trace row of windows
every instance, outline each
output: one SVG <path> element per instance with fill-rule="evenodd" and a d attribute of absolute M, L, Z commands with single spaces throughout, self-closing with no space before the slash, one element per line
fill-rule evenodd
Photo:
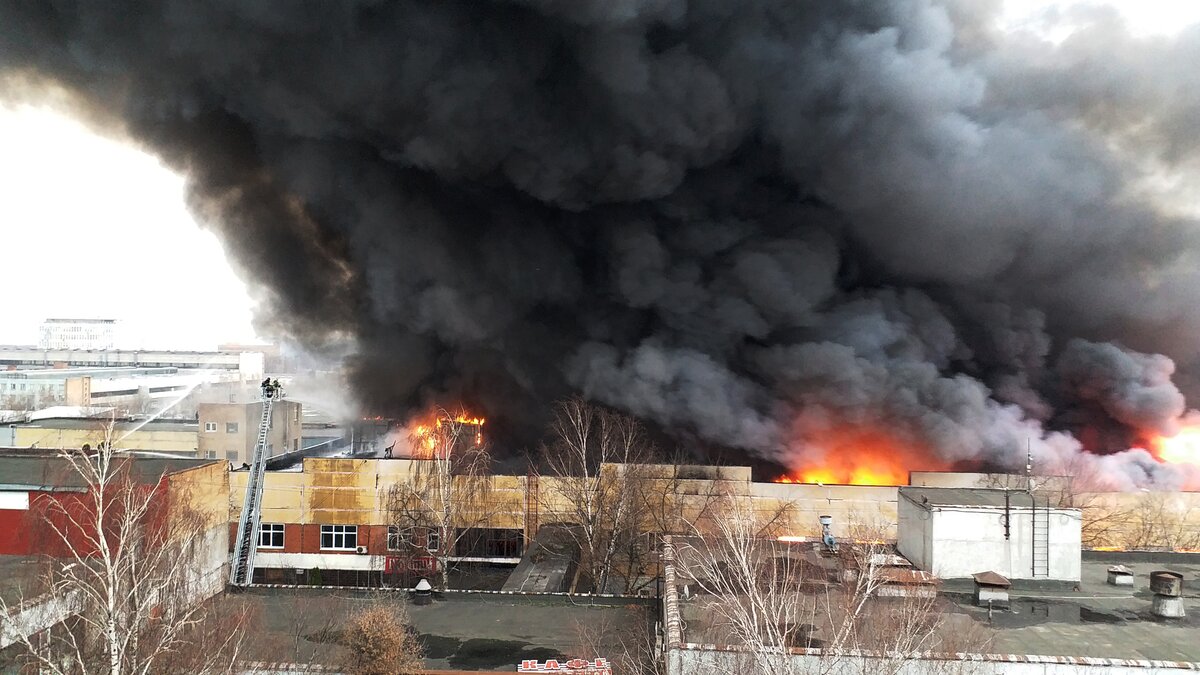
<path fill-rule="evenodd" d="M 31 390 L 35 390 L 43 392 L 43 393 L 51 391 L 53 389 L 60 389 L 61 387 L 55 387 L 51 385 L 45 385 L 29 384 L 28 387 Z M 7 389 L 11 391 L 17 391 L 15 390 L 26 391 L 27 389 L 27 383 L 7 383 Z M 0 382 L 0 388 L 4 388 L 4 384 Z"/>
<path fill-rule="evenodd" d="M 234 422 L 226 422 L 226 433 L 232 434 L 237 433 L 239 428 L 238 423 Z M 204 432 L 216 432 L 218 428 L 218 424 L 215 422 L 205 422 L 204 427 Z"/>
<path fill-rule="evenodd" d="M 320 549 L 325 550 L 355 550 L 358 546 L 357 526 L 339 525 L 322 525 L 320 529 Z M 419 546 L 413 529 L 388 526 L 387 539 L 387 550 L 392 551 L 410 550 L 415 546 Z M 263 523 L 260 527 L 259 548 L 284 548 L 285 534 L 284 524 L 276 523 Z M 440 548 L 440 533 L 435 530 L 425 530 L 424 535 L 424 547 L 432 553 Z"/>

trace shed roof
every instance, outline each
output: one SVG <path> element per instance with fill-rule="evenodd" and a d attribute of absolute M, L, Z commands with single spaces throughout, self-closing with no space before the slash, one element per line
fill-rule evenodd
<path fill-rule="evenodd" d="M 1010 587 L 1011 583 L 1005 576 L 993 571 L 987 571 L 973 574 L 972 576 L 976 583 L 986 586 Z"/>

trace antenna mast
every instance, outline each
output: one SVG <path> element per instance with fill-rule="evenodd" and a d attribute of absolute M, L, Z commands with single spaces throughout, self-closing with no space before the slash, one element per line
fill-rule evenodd
<path fill-rule="evenodd" d="M 1033 460 L 1032 458 L 1031 439 L 1027 438 L 1027 461 L 1026 466 L 1027 490 L 1032 494 L 1033 485 L 1032 472 L 1032 464 Z"/>

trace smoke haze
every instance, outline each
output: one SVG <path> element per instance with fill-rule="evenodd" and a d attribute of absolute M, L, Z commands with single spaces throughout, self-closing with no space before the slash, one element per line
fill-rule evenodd
<path fill-rule="evenodd" d="M 1061 43 L 997 28 L 998 2 L 912 0 L 887 2 L 514 0 L 510 2 L 165 3 L 0 3 L 0 62 L 10 95 L 34 96 L 52 85 L 70 90 L 82 114 L 138 142 L 188 178 L 190 206 L 215 231 L 266 301 L 264 327 L 314 346 L 354 340 L 353 378 L 365 411 L 397 415 L 429 401 L 464 400 L 526 440 L 537 432 L 549 401 L 574 391 L 648 419 L 679 436 L 739 448 L 790 467 L 803 466 L 839 428 L 869 428 L 928 451 L 933 466 L 965 461 L 990 466 L 1023 466 L 1027 446 L 1041 462 L 1070 463 L 1087 444 L 1112 485 L 1182 484 L 1185 470 L 1129 448 L 1142 434 L 1172 432 L 1187 407 L 1171 376 L 1200 359 L 1197 223 L 1172 176 L 1194 176 L 1200 159 L 1200 28 L 1166 39 L 1134 38 L 1114 14 L 1101 12 Z"/>

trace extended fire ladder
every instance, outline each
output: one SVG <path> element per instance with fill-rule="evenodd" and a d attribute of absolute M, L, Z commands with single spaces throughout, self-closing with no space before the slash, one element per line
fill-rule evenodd
<path fill-rule="evenodd" d="M 244 587 L 249 585 L 253 578 L 254 560 L 257 548 L 262 515 L 261 508 L 265 468 L 267 457 L 267 441 L 270 428 L 272 404 L 274 399 L 281 394 L 277 394 L 264 396 L 258 435 L 247 482 L 243 506 L 241 511 L 231 566 L 229 583 L 236 587 Z"/>

